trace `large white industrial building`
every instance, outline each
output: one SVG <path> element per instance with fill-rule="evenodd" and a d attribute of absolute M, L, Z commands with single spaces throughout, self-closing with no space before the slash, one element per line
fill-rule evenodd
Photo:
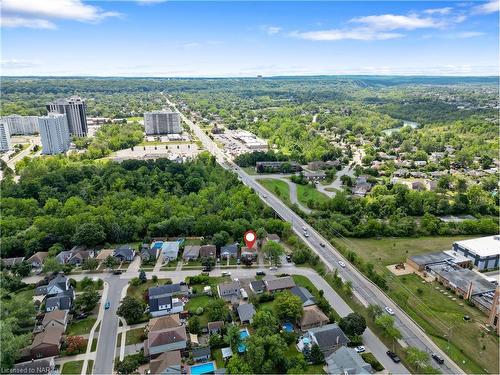
<path fill-rule="evenodd" d="M 453 250 L 458 253 L 472 260 L 474 267 L 479 270 L 494 269 L 499 267 L 500 249 L 500 235 L 495 235 L 493 236 L 484 237 L 454 242 L 453 246 Z"/>

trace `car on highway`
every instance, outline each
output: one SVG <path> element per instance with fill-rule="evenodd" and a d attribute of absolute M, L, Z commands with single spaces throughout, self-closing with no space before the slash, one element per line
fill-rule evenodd
<path fill-rule="evenodd" d="M 394 310 L 391 309 L 393 308 L 391 308 L 387 306 L 386 305 L 385 310 L 389 315 L 395 315 L 395 314 Z"/>
<path fill-rule="evenodd" d="M 357 346 L 356 348 L 355 346 L 355 351 L 358 353 L 362 353 L 366 351 L 365 347 L 363 346 Z"/>
<path fill-rule="evenodd" d="M 325 247 L 325 243 L 322 242 L 321 241 L 320 246 L 324 248 Z"/>
<path fill-rule="evenodd" d="M 290 263 L 291 263 L 292 259 L 291 255 L 286 255 L 286 257 L 285 257 L 287 262 Z"/>
<path fill-rule="evenodd" d="M 302 227 L 302 229 L 305 233 L 307 230 L 307 229 L 304 225 L 304 227 Z"/>
<path fill-rule="evenodd" d="M 266 199 L 267 199 L 267 195 L 263 195 L 263 198 Z"/>
<path fill-rule="evenodd" d="M 338 261 L 338 264 L 343 268 L 347 267 L 346 266 L 346 264 L 342 261 Z"/>
<path fill-rule="evenodd" d="M 309 236 L 310 235 L 306 232 L 305 231 L 304 235 L 307 239 Z"/>
<path fill-rule="evenodd" d="M 400 363 L 400 358 L 396 355 L 397 354 L 391 351 L 387 351 L 386 354 L 391 358 L 393 362 L 398 363 Z"/>
<path fill-rule="evenodd" d="M 267 274 L 263 271 L 257 271 L 256 274 L 258 276 L 264 276 Z"/>
<path fill-rule="evenodd" d="M 279 269 L 275 266 L 271 266 L 270 268 L 269 266 L 269 270 L 274 271 L 278 270 Z"/>
<path fill-rule="evenodd" d="M 224 271 L 220 274 L 223 276 L 231 276 L 231 272 L 225 271 Z"/>
<path fill-rule="evenodd" d="M 121 275 L 123 271 L 121 270 L 114 270 L 113 273 L 115 275 Z"/>
<path fill-rule="evenodd" d="M 106 310 L 110 308 L 110 303 L 108 300 L 105 304 L 105 308 Z"/>
<path fill-rule="evenodd" d="M 444 359 L 437 354 L 435 353 L 434 352 L 431 356 L 436 362 L 442 365 L 443 363 L 444 365 Z"/>

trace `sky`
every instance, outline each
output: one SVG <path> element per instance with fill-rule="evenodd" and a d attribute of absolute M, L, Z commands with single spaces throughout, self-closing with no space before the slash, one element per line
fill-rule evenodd
<path fill-rule="evenodd" d="M 497 75 L 499 60 L 499 0 L 475 1 L 407 1 L 239 2 L 235 1 L 211 2 L 145 0 L 131 1 L 35 0 L 1 0 L 1 75 L 52 75 L 204 77 L 340 74 L 429 75 Z"/>

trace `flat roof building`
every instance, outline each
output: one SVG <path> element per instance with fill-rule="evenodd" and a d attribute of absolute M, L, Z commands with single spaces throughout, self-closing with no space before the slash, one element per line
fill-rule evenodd
<path fill-rule="evenodd" d="M 500 235 L 493 235 L 495 236 L 490 236 L 466 240 L 458 241 L 453 244 L 453 250 L 462 255 L 472 260 L 474 267 L 479 270 L 494 269 L 499 267 L 500 249 Z"/>
<path fill-rule="evenodd" d="M 66 115 L 57 113 L 50 113 L 46 116 L 42 116 L 38 118 L 38 124 L 40 131 L 42 146 L 42 154 L 58 154 L 66 152 L 70 146 L 70 135 Z"/>
<path fill-rule="evenodd" d="M 61 114 L 66 114 L 69 132 L 71 136 L 83 137 L 86 136 L 88 131 L 86 117 L 86 106 L 85 101 L 78 96 L 73 96 L 66 99 L 58 99 L 53 102 L 46 105 L 48 112 L 53 112 Z"/>
<path fill-rule="evenodd" d="M 154 111 L 150 112 L 144 112 L 144 119 L 145 131 L 146 135 L 171 134 L 178 134 L 182 132 L 180 114 L 179 112 L 159 111 Z"/>

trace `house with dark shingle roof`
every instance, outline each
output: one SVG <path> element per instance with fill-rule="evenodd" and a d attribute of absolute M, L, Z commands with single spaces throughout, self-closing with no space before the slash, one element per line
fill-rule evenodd
<path fill-rule="evenodd" d="M 141 249 L 140 256 L 142 260 L 146 262 L 149 261 L 156 261 L 158 258 L 160 253 L 160 249 L 156 247 L 152 247 L 151 248 L 149 244 L 142 244 Z"/>
<path fill-rule="evenodd" d="M 316 344 L 319 346 L 325 357 L 336 351 L 339 347 L 346 346 L 350 341 L 348 337 L 347 337 L 337 324 L 329 324 L 319 327 L 312 328 L 307 331 L 297 345 L 302 352 L 304 345 L 304 339 L 307 338 L 310 343 Z"/>
<path fill-rule="evenodd" d="M 211 351 L 209 346 L 205 347 L 199 347 L 192 349 L 192 357 L 195 362 L 204 362 L 209 360 L 211 356 Z"/>
<path fill-rule="evenodd" d="M 69 310 L 72 304 L 74 295 L 72 290 L 70 291 L 66 291 L 50 297 L 46 299 L 45 306 L 45 311 L 50 312 L 56 310 Z"/>
<path fill-rule="evenodd" d="M 316 302 L 314 296 L 304 287 L 294 286 L 293 288 L 289 289 L 290 292 L 300 298 L 302 302 L 302 306 L 305 307 L 310 306 L 316 304 Z"/>
<path fill-rule="evenodd" d="M 165 315 L 173 314 L 182 312 L 184 308 L 184 302 L 175 296 L 187 295 L 188 291 L 186 285 L 174 284 L 168 284 L 166 285 L 149 288 L 148 293 L 149 312 L 155 317 Z"/>
<path fill-rule="evenodd" d="M 229 244 L 221 247 L 220 255 L 222 259 L 233 258 L 237 258 L 238 254 L 238 243 L 233 243 L 235 244 Z"/>
<path fill-rule="evenodd" d="M 152 331 L 148 333 L 148 337 L 144 343 L 144 352 L 146 356 L 150 356 L 152 357 L 167 351 L 182 350 L 186 348 L 187 344 L 187 335 L 185 326 L 179 326 L 181 327 L 176 327 L 158 331 Z"/>
<path fill-rule="evenodd" d="M 224 325 L 224 321 L 215 321 L 213 322 L 208 322 L 208 324 L 207 326 L 209 334 L 219 333 L 223 327 Z"/>
<path fill-rule="evenodd" d="M 336 375 L 356 374 L 363 375 L 373 374 L 374 371 L 371 365 L 365 362 L 363 358 L 352 348 L 348 348 L 343 346 L 325 358 L 327 369 L 327 374 Z"/>
<path fill-rule="evenodd" d="M 113 256 L 117 258 L 121 261 L 132 262 L 135 256 L 135 252 L 132 247 L 128 244 L 125 245 L 122 245 L 114 250 L 113 255 Z"/>
<path fill-rule="evenodd" d="M 238 299 L 240 298 L 240 282 L 235 280 L 230 282 L 218 284 L 217 288 L 219 296 L 226 301 Z"/>
<path fill-rule="evenodd" d="M 250 283 L 250 288 L 255 294 L 259 294 L 264 292 L 266 287 L 264 281 L 260 280 L 256 280 L 251 282 Z"/>
<path fill-rule="evenodd" d="M 210 257 L 215 258 L 217 253 L 215 245 L 204 245 L 200 247 L 200 250 L 199 255 L 201 258 L 206 257 Z"/>
<path fill-rule="evenodd" d="M 3 258 L 0 260 L 4 268 L 10 268 L 18 264 L 22 263 L 22 261 L 26 258 L 22 257 L 15 257 L 11 258 Z"/>

